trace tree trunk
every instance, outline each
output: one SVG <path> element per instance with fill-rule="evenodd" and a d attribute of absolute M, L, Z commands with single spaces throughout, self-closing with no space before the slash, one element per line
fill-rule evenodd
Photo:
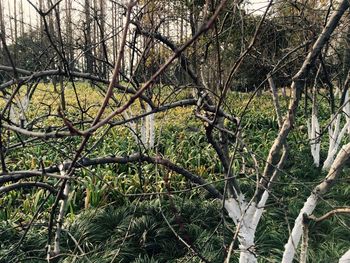
<path fill-rule="evenodd" d="M 340 258 L 339 263 L 349 263 L 350 261 L 350 249 Z"/>
<path fill-rule="evenodd" d="M 17 63 L 17 52 L 18 36 L 18 26 L 17 5 L 16 3 L 12 6 L 14 6 L 14 15 L 13 13 L 14 21 L 14 46 L 13 57 L 14 65 L 18 64 Z"/>
<path fill-rule="evenodd" d="M 91 22 L 90 10 L 91 6 L 90 4 L 90 0 L 85 0 L 85 23 L 86 21 L 85 30 L 85 50 L 84 55 L 85 53 L 86 68 L 86 72 L 92 74 L 93 72 L 93 62 L 92 45 L 91 26 Z"/>
<path fill-rule="evenodd" d="M 23 4 L 23 0 L 21 0 L 20 3 L 20 24 L 21 22 L 20 29 L 20 36 L 23 37 L 24 35 L 25 30 L 24 29 L 24 15 Z"/>
<path fill-rule="evenodd" d="M 104 0 L 100 0 L 100 4 L 99 2 L 100 7 L 100 11 L 99 22 L 100 26 L 99 41 L 100 41 L 99 52 L 100 65 L 101 75 L 103 78 L 106 78 L 107 73 L 107 69 L 105 61 L 108 62 L 108 54 L 106 45 L 105 40 L 105 33 L 104 35 L 105 27 L 105 21 L 106 17 L 105 12 L 105 4 L 106 4 Z"/>
<path fill-rule="evenodd" d="M 285 250 L 283 256 L 282 263 L 289 263 L 293 262 L 294 256 L 300 240 L 302 233 L 303 220 L 304 214 L 310 216 L 313 212 L 321 196 L 328 192 L 333 185 L 334 185 L 335 181 L 339 176 L 342 170 L 350 156 L 350 143 L 345 145 L 339 153 L 336 158 L 332 165 L 330 170 L 323 182 L 316 186 L 309 197 L 304 204 L 303 208 L 300 211 L 298 216 L 295 221 L 294 227 L 290 236 L 288 242 L 285 246 Z"/>
<path fill-rule="evenodd" d="M 1 34 L 5 34 L 5 27 L 3 13 L 3 4 L 2 0 L 0 0 L 0 28 Z M 6 57 L 6 53 L 4 48 L 3 45 L 2 41 L 0 41 L 0 52 L 1 56 L 0 57 L 0 63 L 5 64 L 6 64 L 5 57 Z"/>
<path fill-rule="evenodd" d="M 72 20 L 72 0 L 66 0 L 66 26 L 67 46 L 67 61 L 69 65 L 69 69 L 72 70 L 74 70 L 74 58 L 73 39 Z"/>

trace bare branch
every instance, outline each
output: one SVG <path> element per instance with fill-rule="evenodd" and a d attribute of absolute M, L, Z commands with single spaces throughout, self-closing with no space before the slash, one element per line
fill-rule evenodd
<path fill-rule="evenodd" d="M 52 193 L 56 193 L 57 191 L 55 188 L 45 183 L 39 182 L 19 182 L 17 183 L 16 183 L 0 187 L 0 194 L 4 194 L 8 192 L 22 188 L 31 188 L 36 187 L 43 188 L 51 192 Z"/>
<path fill-rule="evenodd" d="M 321 222 L 328 219 L 333 216 L 340 214 L 350 214 L 350 207 L 341 207 L 343 208 L 339 208 L 332 210 L 325 214 L 320 217 L 315 217 L 317 216 L 311 215 L 307 216 L 307 219 L 311 220 L 317 222 L 315 223 Z"/>

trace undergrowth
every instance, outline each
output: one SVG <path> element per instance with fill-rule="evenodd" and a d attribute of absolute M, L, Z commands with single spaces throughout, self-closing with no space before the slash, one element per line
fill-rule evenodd
<path fill-rule="evenodd" d="M 227 254 L 235 229 L 219 202 L 212 200 L 207 193 L 182 177 L 157 165 L 137 164 L 100 165 L 90 169 L 78 169 L 70 196 L 62 240 L 62 255 L 58 262 L 200 262 L 201 256 L 209 262 L 223 262 Z M 306 120 L 302 111 L 297 117 L 297 123 L 288 140 L 290 150 L 289 157 L 277 180 L 256 234 L 256 251 L 260 262 L 279 262 L 292 225 L 303 203 L 314 187 L 326 174 L 314 166 L 307 141 Z M 42 201 L 48 196 L 43 190 L 36 191 L 25 189 L 10 193 L 0 199 L 0 262 L 40 262 L 45 260 L 49 211 L 55 199 L 52 195 L 41 208 Z M 156 120 L 156 149 L 145 153 L 152 155 L 158 154 L 200 176 L 221 190 L 224 186 L 222 167 L 213 149 L 208 143 L 203 125 L 194 115 L 192 107 L 175 109 L 159 115 Z M 246 108 L 250 95 L 241 93 L 230 94 L 225 110 L 241 118 L 242 137 L 249 150 L 255 153 L 261 174 L 269 150 L 278 132 L 278 127 L 270 94 L 266 92 L 252 100 Z M 8 153 L 10 170 L 27 169 L 38 169 L 42 164 L 46 167 L 69 159 L 82 140 L 78 138 L 65 138 L 52 141 L 36 141 L 26 142 L 26 147 L 19 151 L 16 147 Z M 325 222 L 310 225 L 309 262 L 334 262 L 349 248 L 349 242 L 343 235 L 349 232 L 349 219 L 345 217 L 336 217 Z M 90 158 L 101 156 L 125 156 L 141 150 L 133 141 L 131 132 L 125 127 L 115 127 L 100 141 L 104 130 L 96 132 L 87 146 Z M 256 174 L 252 160 L 241 151 L 233 162 L 233 172 L 239 179 L 244 193 L 250 198 L 254 193 Z M 319 216 L 335 207 L 349 205 L 349 192 L 348 180 L 344 179 L 325 196 L 315 212 Z M 96 91 L 85 98 L 85 108 L 91 106 L 85 117 L 88 125 L 98 107 L 93 106 L 100 93 Z M 38 96 L 35 115 L 46 107 L 57 108 L 57 98 L 51 94 L 51 98 Z M 74 118 L 76 104 L 72 90 L 67 87 L 69 102 L 68 117 Z M 29 225 L 34 214 L 39 208 L 45 212 L 40 213 L 19 246 L 17 246 Z M 238 262 L 239 248 L 235 241 L 230 262 Z M 78 84 L 79 93 L 86 92 L 86 85 Z M 287 99 L 281 99 L 282 111 L 286 111 Z M 321 157 L 325 157 L 327 145 L 323 144 Z M 49 119 L 52 125 L 58 124 L 59 118 Z M 44 123 L 37 122 L 35 126 L 39 131 Z M 168 179 L 171 184 L 166 188 L 164 177 Z M 58 180 L 50 178 L 48 182 L 55 184 Z M 241 165 L 243 157 L 247 166 Z M 321 119 L 324 127 L 327 120 Z M 226 126 L 233 129 L 231 122 Z M 326 105 L 320 111 L 326 112 Z M 150 194 L 141 197 L 144 192 Z M 189 247 L 180 240 L 185 240 Z M 344 175 L 350 170 L 345 169 Z"/>

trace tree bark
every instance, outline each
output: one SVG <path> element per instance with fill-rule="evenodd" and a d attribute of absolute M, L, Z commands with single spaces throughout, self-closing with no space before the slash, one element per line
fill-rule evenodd
<path fill-rule="evenodd" d="M 91 21 L 90 10 L 91 6 L 90 4 L 90 0 L 85 0 L 85 24 L 86 22 L 85 29 L 85 50 L 84 52 L 85 56 L 86 72 L 91 74 L 92 72 L 93 74 L 93 58 L 92 49 L 91 30 Z"/>
<path fill-rule="evenodd" d="M 340 258 L 339 263 L 349 263 L 350 261 L 350 249 Z"/>
<path fill-rule="evenodd" d="M 72 0 L 66 0 L 66 28 L 67 48 L 67 58 L 66 58 L 69 65 L 69 69 L 72 70 L 74 70 L 74 58 L 73 39 L 72 19 Z"/>
<path fill-rule="evenodd" d="M 2 0 L 0 0 L 0 32 L 1 34 L 5 34 L 5 27 L 3 13 L 3 4 Z M 3 44 L 1 40 L 0 43 L 0 55 L 1 53 L 0 59 L 0 63 L 4 64 L 6 63 L 5 59 L 6 55 L 5 48 L 4 49 Z"/>
<path fill-rule="evenodd" d="M 285 246 L 285 250 L 283 256 L 282 263 L 292 263 L 294 258 L 295 252 L 298 246 L 302 232 L 303 219 L 304 215 L 310 216 L 313 212 L 321 196 L 328 192 L 334 184 L 336 179 L 338 178 L 341 172 L 347 161 L 350 157 L 350 143 L 346 144 L 338 154 L 335 160 L 332 165 L 328 174 L 324 180 L 318 185 L 314 189 L 309 197 L 304 204 L 303 208 L 300 211 L 298 216 L 295 221 L 294 227 L 286 245 Z"/>

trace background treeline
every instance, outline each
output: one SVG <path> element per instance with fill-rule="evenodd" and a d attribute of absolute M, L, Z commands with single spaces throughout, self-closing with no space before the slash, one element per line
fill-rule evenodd
<path fill-rule="evenodd" d="M 45 16 L 40 16 L 27 1 L 19 0 L 11 4 L 5 1 L 1 2 L 1 27 L 14 63 L 18 67 L 33 71 L 40 71 L 54 67 L 63 69 L 68 66 L 71 70 L 89 73 L 105 78 L 110 77 L 112 66 L 115 62 L 125 20 L 125 7 L 122 2 L 102 0 L 94 0 L 78 1 L 68 0 L 57 6 Z M 297 3 L 285 1 L 274 5 L 262 25 L 253 49 L 242 64 L 233 81 L 231 89 L 246 91 L 255 89 L 264 81 L 268 72 L 279 66 L 279 70 L 273 75 L 278 86 L 288 86 L 292 75 L 302 63 L 305 53 L 309 49 L 313 39 L 319 34 L 327 18 L 326 4 L 310 1 Z M 129 30 L 125 57 L 122 62 L 122 73 L 141 82 L 150 77 L 170 53 L 156 38 L 150 42 L 146 40 L 145 35 L 141 30 L 150 29 L 150 33 L 155 33 L 179 46 L 195 34 L 203 17 L 204 0 L 200 1 L 179 0 L 175 1 L 155 1 L 143 7 L 135 8 L 135 20 Z M 217 33 L 222 49 L 221 67 L 227 71 L 231 62 L 237 60 L 254 34 L 257 23 L 262 15 L 261 11 L 257 12 L 252 4 L 245 4 L 238 10 L 225 13 L 218 18 L 222 23 Z M 328 46 L 323 59 L 325 65 L 322 79 L 325 83 L 344 81 L 349 60 L 348 47 L 349 37 L 348 28 L 346 24 L 337 31 L 337 37 Z M 201 66 L 201 61 L 209 62 L 203 68 L 209 81 L 216 81 L 218 77 L 214 70 L 217 66 L 218 60 L 211 44 L 213 35 L 207 33 L 199 44 L 186 51 L 188 56 L 193 63 L 194 70 L 198 73 Z M 169 84 L 174 80 L 181 83 L 186 82 L 186 74 L 182 72 L 179 65 L 173 65 L 173 70 L 162 81 Z M 10 65 L 4 47 L 0 44 L 1 64 Z M 48 10 L 52 0 L 40 0 L 37 7 L 42 10 Z M 289 52 L 293 53 L 286 61 L 282 60 Z M 61 55 L 54 55 L 56 49 L 61 50 Z M 1 79 L 10 79 L 7 75 L 1 74 Z M 137 27 L 141 22 L 144 28 Z"/>

